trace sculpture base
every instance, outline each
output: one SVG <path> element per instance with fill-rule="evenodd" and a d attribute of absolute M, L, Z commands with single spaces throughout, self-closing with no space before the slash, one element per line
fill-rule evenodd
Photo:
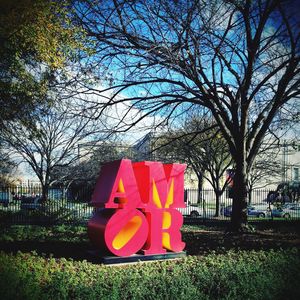
<path fill-rule="evenodd" d="M 108 256 L 103 256 L 98 252 L 100 251 L 92 250 L 94 251 L 89 251 L 89 255 L 91 255 L 92 256 L 94 261 L 99 263 L 108 264 L 123 264 L 140 262 L 145 261 L 164 260 L 168 260 L 173 259 L 182 258 L 186 257 L 186 252 L 183 252 L 185 251 L 174 253 L 176 252 L 169 252 L 162 254 L 144 255 L 140 254 L 136 254 L 126 257 L 111 256 L 107 255 Z"/>

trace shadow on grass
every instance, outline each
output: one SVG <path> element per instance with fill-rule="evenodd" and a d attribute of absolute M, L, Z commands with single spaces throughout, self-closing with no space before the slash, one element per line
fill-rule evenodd
<path fill-rule="evenodd" d="M 225 228 L 227 226 L 221 226 L 220 223 L 206 223 L 205 227 L 200 225 L 199 230 L 189 230 L 183 233 L 183 238 L 186 243 L 186 250 L 189 255 L 202 255 L 212 251 L 221 252 L 225 252 L 231 249 L 256 250 L 278 249 L 282 248 L 283 249 L 291 248 L 295 247 L 300 249 L 300 222 L 267 222 L 260 222 L 252 223 L 253 232 L 240 234 L 226 233 Z"/>
<path fill-rule="evenodd" d="M 236 235 L 226 233 L 226 224 L 211 222 L 204 225 L 193 225 L 184 227 L 182 235 L 186 246 L 185 250 L 188 255 L 205 255 L 213 251 L 219 253 L 223 253 L 233 249 L 253 250 L 270 249 L 277 249 L 281 248 L 285 249 L 295 247 L 300 249 L 300 222 L 278 222 L 274 223 L 268 222 L 257 222 L 257 224 L 253 224 L 254 232 Z M 64 241 L 56 240 L 48 241 L 30 240 L 16 241 L 12 240 L 8 241 L 0 241 L 0 250 L 7 252 L 11 252 L 15 253 L 19 251 L 24 252 L 29 252 L 34 251 L 41 255 L 48 257 L 52 256 L 56 258 L 70 258 L 74 260 L 86 260 L 92 262 L 97 262 L 97 258 L 89 253 L 95 249 L 85 236 L 83 241 Z M 99 257 L 104 256 L 109 254 L 99 251 Z"/>

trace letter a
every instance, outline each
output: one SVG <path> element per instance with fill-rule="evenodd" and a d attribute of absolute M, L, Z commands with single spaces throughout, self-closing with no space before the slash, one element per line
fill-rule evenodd
<path fill-rule="evenodd" d="M 101 169 L 92 198 L 91 205 L 96 207 L 115 208 L 130 208 L 143 207 L 135 177 L 133 170 L 131 161 L 127 159 L 122 159 L 105 164 Z"/>

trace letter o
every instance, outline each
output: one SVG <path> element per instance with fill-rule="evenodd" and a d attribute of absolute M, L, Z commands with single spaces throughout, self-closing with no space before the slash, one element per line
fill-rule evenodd
<path fill-rule="evenodd" d="M 106 225 L 104 237 L 106 245 L 110 252 L 118 256 L 129 256 L 137 252 L 142 248 L 145 243 L 147 239 L 149 227 L 147 221 L 143 213 L 136 209 L 118 209 L 111 217 Z"/>

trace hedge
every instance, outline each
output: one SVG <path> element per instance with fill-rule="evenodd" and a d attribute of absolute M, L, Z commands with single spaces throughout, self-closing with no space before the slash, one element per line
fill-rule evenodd
<path fill-rule="evenodd" d="M 252 251 L 230 251 L 225 254 L 212 253 L 204 257 L 191 256 L 179 260 L 151 262 L 117 266 L 109 266 L 93 264 L 86 261 L 79 261 L 42 257 L 34 253 L 18 253 L 14 255 L 0 252 L 0 289 L 1 299 L 110 299 L 173 299 L 288 299 L 300 299 L 300 262 L 299 249 L 290 250 Z"/>
<path fill-rule="evenodd" d="M 0 242 L 11 242 L 34 241 L 38 241 L 43 242 L 47 241 L 74 242 L 88 242 L 87 230 L 87 226 L 63 225 L 48 226 L 30 225 L 10 225 L 12 226 L 4 227 L 0 228 Z"/>

